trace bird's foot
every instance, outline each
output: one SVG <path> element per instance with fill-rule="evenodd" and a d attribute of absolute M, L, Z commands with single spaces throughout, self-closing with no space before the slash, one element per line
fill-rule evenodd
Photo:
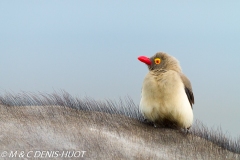
<path fill-rule="evenodd" d="M 184 128 L 183 131 L 186 135 L 190 133 L 190 127 L 188 128 Z"/>
<path fill-rule="evenodd" d="M 143 122 L 148 123 L 150 122 L 148 119 L 144 118 Z"/>

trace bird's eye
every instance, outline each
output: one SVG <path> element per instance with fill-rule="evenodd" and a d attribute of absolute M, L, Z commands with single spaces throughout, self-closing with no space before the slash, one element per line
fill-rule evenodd
<path fill-rule="evenodd" d="M 161 59 L 160 58 L 156 58 L 154 59 L 155 63 L 156 64 L 160 64 L 161 63 Z"/>

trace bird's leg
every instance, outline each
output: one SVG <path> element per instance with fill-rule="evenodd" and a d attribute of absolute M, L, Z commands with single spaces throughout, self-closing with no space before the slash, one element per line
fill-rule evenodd
<path fill-rule="evenodd" d="M 155 129 L 156 127 L 157 129 L 157 124 L 155 123 L 153 123 Z"/>
<path fill-rule="evenodd" d="M 159 126 L 157 124 L 153 122 L 148 120 L 149 119 L 144 118 L 143 122 L 154 126 L 154 128 L 157 128 Z"/>
<path fill-rule="evenodd" d="M 190 127 L 188 128 L 184 128 L 183 130 L 185 134 L 189 134 L 190 133 L 189 129 L 190 129 Z"/>
<path fill-rule="evenodd" d="M 149 122 L 148 119 L 144 118 L 143 122 L 148 123 Z"/>

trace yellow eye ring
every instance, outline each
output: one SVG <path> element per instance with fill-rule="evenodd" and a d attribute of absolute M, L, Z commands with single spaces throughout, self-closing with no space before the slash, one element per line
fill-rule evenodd
<path fill-rule="evenodd" d="M 155 63 L 156 64 L 160 64 L 161 63 L 161 59 L 160 58 L 156 58 L 154 59 Z"/>

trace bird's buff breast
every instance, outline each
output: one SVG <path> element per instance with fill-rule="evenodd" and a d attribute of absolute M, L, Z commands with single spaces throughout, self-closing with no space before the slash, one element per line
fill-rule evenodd
<path fill-rule="evenodd" d="M 162 73 L 156 76 L 153 72 L 149 72 L 145 77 L 142 89 L 142 97 L 140 103 L 140 109 L 146 119 L 154 122 L 163 120 L 164 119 L 168 119 L 172 121 L 176 121 L 180 126 L 182 128 L 187 128 L 191 126 L 193 119 L 193 115 L 191 107 L 184 89 L 184 87 L 179 75 L 174 71 L 167 71 L 169 72 Z"/>

